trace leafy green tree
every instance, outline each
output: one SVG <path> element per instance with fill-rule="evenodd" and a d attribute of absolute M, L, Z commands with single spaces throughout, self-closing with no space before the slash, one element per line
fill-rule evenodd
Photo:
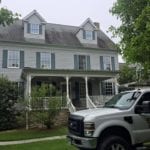
<path fill-rule="evenodd" d="M 14 13 L 6 8 L 1 8 L 0 11 L 0 25 L 5 26 L 10 24 L 14 22 L 14 20 L 18 19 L 19 15 L 20 16 L 18 13 Z M 1 2 L 1 0 L 0 0 L 0 4 Z"/>
<path fill-rule="evenodd" d="M 145 78 L 149 78 L 150 64 L 150 0 L 117 0 L 117 1 L 113 6 L 110 11 L 111 13 L 121 20 L 122 24 L 117 28 L 111 26 L 110 29 L 113 33 L 114 36 L 119 36 L 120 38 L 120 46 L 121 52 L 126 60 L 128 61 L 126 62 L 136 63 L 140 64 L 142 66 Z"/>
<path fill-rule="evenodd" d="M 122 84 L 129 83 L 135 81 L 136 81 L 136 69 L 134 68 L 129 67 L 128 65 L 124 65 L 120 70 L 118 82 L 120 83 L 118 84 Z"/>
<path fill-rule="evenodd" d="M 0 130 L 12 129 L 12 128 L 16 127 L 16 122 L 17 124 L 16 117 L 16 112 L 15 107 L 14 107 L 17 100 L 17 91 L 15 85 L 16 84 L 14 84 L 5 78 L 4 77 L 0 77 Z"/>

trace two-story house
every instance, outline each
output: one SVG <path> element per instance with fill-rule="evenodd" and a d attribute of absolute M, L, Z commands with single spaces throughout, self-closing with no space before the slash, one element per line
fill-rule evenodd
<path fill-rule="evenodd" d="M 20 88 L 24 87 L 24 93 L 25 97 L 31 97 L 31 90 L 33 85 L 40 85 L 43 83 L 50 83 L 56 86 L 61 91 L 62 95 L 66 94 L 67 102 L 70 111 L 74 111 L 76 107 L 86 107 L 88 108 L 96 106 L 96 100 L 101 98 L 102 95 L 112 95 L 117 92 L 116 77 L 119 69 L 118 60 L 118 52 L 114 43 L 102 32 L 98 23 L 94 23 L 89 18 L 85 20 L 81 26 L 72 26 L 47 23 L 39 13 L 35 10 L 21 20 L 17 20 L 11 25 L 4 27 L 0 26 L 0 74 L 9 78 L 7 79 L 17 82 Z"/>

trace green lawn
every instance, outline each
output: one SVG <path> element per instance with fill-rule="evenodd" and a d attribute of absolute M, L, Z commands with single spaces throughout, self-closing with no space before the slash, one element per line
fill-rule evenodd
<path fill-rule="evenodd" d="M 53 140 L 55 141 L 50 141 L 38 142 L 27 144 L 14 145 L 4 146 L 0 146 L 0 150 L 77 150 L 76 148 L 68 144 L 69 143 L 65 140 Z"/>
<path fill-rule="evenodd" d="M 25 130 L 18 130 L 8 131 L 0 132 L 0 141 L 8 141 L 23 140 L 27 139 L 40 138 L 45 137 L 58 136 L 65 135 L 67 134 L 67 130 L 66 127 L 60 127 L 62 128 L 49 129 L 51 130 L 44 129 L 38 130 L 40 129 L 28 130 L 29 131 Z"/>

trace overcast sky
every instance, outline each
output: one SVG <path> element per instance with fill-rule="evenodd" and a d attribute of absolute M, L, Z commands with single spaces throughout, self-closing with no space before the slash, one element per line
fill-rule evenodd
<path fill-rule="evenodd" d="M 1 7 L 5 7 L 11 10 L 20 14 L 21 14 L 21 18 L 25 17 L 26 15 L 35 9 L 36 9 L 45 20 L 50 23 L 63 24 L 67 25 L 80 26 L 89 16 L 93 22 L 99 22 L 100 24 L 100 28 L 110 37 L 111 37 L 111 33 L 107 33 L 108 29 L 111 25 L 117 26 L 119 25 L 119 21 L 113 16 L 109 13 L 109 9 L 113 6 L 113 3 L 117 1 L 115 0 L 2 0 Z M 116 42 L 115 38 L 112 40 Z"/>

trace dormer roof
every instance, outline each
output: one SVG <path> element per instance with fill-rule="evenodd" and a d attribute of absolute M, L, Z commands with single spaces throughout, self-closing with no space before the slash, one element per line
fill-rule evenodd
<path fill-rule="evenodd" d="M 97 28 L 93 22 L 90 18 L 87 18 L 80 26 L 80 28 L 84 28 L 84 26 L 88 23 L 90 23 L 94 29 L 95 30 L 97 30 Z"/>
<path fill-rule="evenodd" d="M 22 19 L 24 20 L 22 21 L 28 21 L 30 17 L 32 17 L 34 15 L 39 18 L 39 19 L 41 22 L 42 23 L 46 23 L 45 19 L 35 10 L 34 10 Z"/>

